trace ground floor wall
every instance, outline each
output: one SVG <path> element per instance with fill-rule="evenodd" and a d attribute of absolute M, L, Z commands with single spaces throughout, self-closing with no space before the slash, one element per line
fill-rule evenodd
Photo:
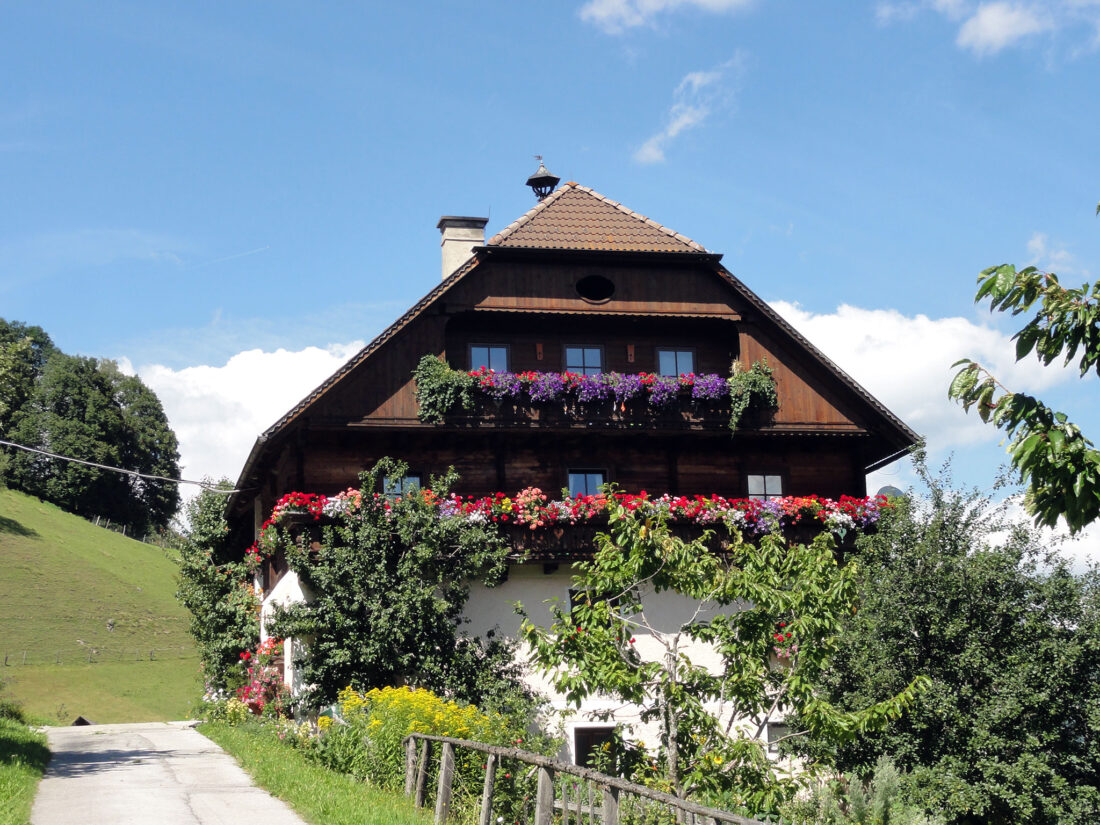
<path fill-rule="evenodd" d="M 473 583 L 464 612 L 464 632 L 483 638 L 489 630 L 516 640 L 522 620 L 518 605 L 535 624 L 548 628 L 553 623 L 553 606 L 569 611 L 573 570 L 569 564 L 511 564 L 506 580 L 495 588 Z M 659 723 L 641 720 L 641 707 L 599 694 L 585 698 L 578 707 L 554 688 L 552 677 L 531 666 L 525 648 L 516 650 L 528 687 L 548 698 L 549 710 L 545 722 L 564 736 L 563 757 L 579 762 L 593 742 L 598 743 L 610 728 L 620 724 L 630 740 L 654 747 L 659 740 Z M 642 594 L 648 624 L 661 635 L 673 634 L 696 614 L 698 604 L 672 593 Z M 266 621 L 277 604 L 285 605 L 309 598 L 293 570 L 284 575 L 264 598 L 261 615 Z M 681 652 L 712 673 L 721 673 L 722 660 L 711 647 L 682 638 Z M 656 661 L 665 656 L 665 648 L 642 626 L 634 634 L 636 649 L 645 660 Z M 286 682 L 294 693 L 304 688 L 293 664 L 294 640 L 286 641 Z M 707 709 L 723 721 L 729 721 L 732 709 L 715 702 Z M 704 606 L 697 618 L 704 620 L 715 611 L 714 605 Z M 756 731 L 746 720 L 734 720 L 752 734 Z M 775 717 L 771 726 L 778 731 L 783 719 Z M 261 627 L 261 639 L 267 636 L 266 627 Z"/>

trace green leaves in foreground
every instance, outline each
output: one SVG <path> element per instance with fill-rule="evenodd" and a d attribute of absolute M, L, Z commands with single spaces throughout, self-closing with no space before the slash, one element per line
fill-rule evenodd
<path fill-rule="evenodd" d="M 1011 439 L 1008 448 L 1012 463 L 1027 486 L 1026 505 L 1038 524 L 1054 526 L 1062 515 L 1073 533 L 1100 517 L 1100 452 L 1063 413 L 1051 409 L 1035 397 L 1006 389 L 988 370 L 967 358 L 954 363 L 960 369 L 949 386 L 948 396 L 960 402 L 967 411 L 974 407 L 981 419 L 1004 431 Z M 1014 315 L 1034 312 L 1027 324 L 1014 336 L 1016 361 L 1033 354 L 1046 366 L 1064 354 L 1064 365 L 1076 362 L 1082 376 L 1093 370 L 1100 377 L 1100 281 L 1077 288 L 1062 288 L 1055 275 L 1030 267 L 1018 271 L 1010 264 L 985 269 L 978 278 L 977 302 L 989 298 L 992 310 L 1010 312 Z"/>
<path fill-rule="evenodd" d="M 548 630 L 525 619 L 521 633 L 532 648 L 532 663 L 549 675 L 558 690 L 577 704 L 595 694 L 641 705 L 641 718 L 660 728 L 659 741 L 620 755 L 620 768 L 633 756 L 635 779 L 681 796 L 759 815 L 773 813 L 797 791 L 798 781 L 768 756 L 767 726 L 779 723 L 779 709 L 799 712 L 801 725 L 790 730 L 791 739 L 812 735 L 837 744 L 895 721 L 923 689 L 926 681 L 918 675 L 890 695 L 860 707 L 840 709 L 815 688 L 815 680 L 836 653 L 842 621 L 856 609 L 855 565 L 838 566 L 831 536 L 822 535 L 809 545 L 789 544 L 777 536 L 765 536 L 756 544 L 744 543 L 735 531 L 688 541 L 673 534 L 661 518 L 631 519 L 620 503 L 609 507 L 609 533 L 599 535 L 594 559 L 576 565 L 573 605 L 552 607 L 554 622 Z"/>

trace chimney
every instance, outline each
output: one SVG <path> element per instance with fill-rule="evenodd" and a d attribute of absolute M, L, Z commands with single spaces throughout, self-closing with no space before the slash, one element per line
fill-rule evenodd
<path fill-rule="evenodd" d="M 442 268 L 442 279 L 446 278 L 465 263 L 473 254 L 473 248 L 484 244 L 484 229 L 489 219 L 485 218 L 460 216 L 442 216 L 437 225 L 441 232 Z"/>

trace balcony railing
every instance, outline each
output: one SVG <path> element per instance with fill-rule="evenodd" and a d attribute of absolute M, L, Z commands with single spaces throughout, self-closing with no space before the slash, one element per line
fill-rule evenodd
<path fill-rule="evenodd" d="M 566 399 L 539 403 L 526 400 L 480 398 L 473 411 L 451 413 L 446 416 L 445 425 L 466 428 L 539 428 L 591 430 L 598 429 L 728 430 L 731 410 L 727 399 L 694 400 L 684 391 L 676 400 L 665 406 L 653 406 L 644 399 L 634 399 L 621 403 L 607 400 L 585 403 Z M 748 416 L 742 425 L 750 429 L 767 423 L 762 416 L 757 416 L 751 421 Z"/>

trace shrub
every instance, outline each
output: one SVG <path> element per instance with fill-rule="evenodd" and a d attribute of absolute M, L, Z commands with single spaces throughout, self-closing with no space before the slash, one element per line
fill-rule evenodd
<path fill-rule="evenodd" d="M 921 807 L 909 804 L 903 797 L 904 778 L 888 757 L 881 757 L 877 763 L 873 776 L 866 783 L 855 779 L 841 779 L 816 788 L 807 796 L 789 804 L 782 809 L 783 819 L 793 825 L 944 825 L 943 817 L 926 815 Z"/>
<path fill-rule="evenodd" d="M 21 723 L 25 722 L 25 720 L 20 703 L 9 700 L 0 699 L 0 719 L 9 719 Z"/>

